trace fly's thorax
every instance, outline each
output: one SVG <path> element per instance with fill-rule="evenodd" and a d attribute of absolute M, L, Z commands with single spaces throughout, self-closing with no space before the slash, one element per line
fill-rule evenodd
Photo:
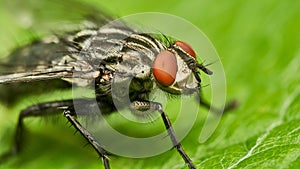
<path fill-rule="evenodd" d="M 121 108 L 125 105 L 129 105 L 131 101 L 138 100 L 144 100 L 148 97 L 148 93 L 152 92 L 155 82 L 152 73 L 151 67 L 154 59 L 157 54 L 163 46 L 159 46 L 155 39 L 148 35 L 131 33 L 127 38 L 117 40 L 113 41 L 116 42 L 111 49 L 106 49 L 108 54 L 97 52 L 95 56 L 99 59 L 101 55 L 99 67 L 100 72 L 100 76 L 96 78 L 96 82 L 97 86 L 96 93 L 100 98 L 102 94 L 103 95 L 111 95 L 112 99 L 117 107 Z M 101 45 L 102 42 L 107 42 L 105 39 L 101 39 L 101 44 L 99 40 L 97 45 Z M 121 34 L 116 32 L 118 30 L 113 30 L 115 31 L 114 36 L 116 39 L 117 34 Z"/>
<path fill-rule="evenodd" d="M 119 53 L 122 56 L 116 65 L 114 75 L 114 82 L 112 83 L 121 84 L 124 88 L 125 82 L 128 87 L 129 93 L 144 93 L 152 90 L 155 83 L 154 78 L 152 74 L 152 67 L 153 61 L 158 53 L 162 50 L 166 48 L 164 44 L 153 37 L 151 35 L 138 33 L 132 33 L 126 38 L 119 41 L 122 43 L 121 49 Z"/>
<path fill-rule="evenodd" d="M 141 95 L 151 92 L 153 89 L 153 84 L 155 84 L 151 71 L 152 60 L 157 53 L 153 50 L 145 48 L 141 48 L 136 44 L 130 43 L 132 44 L 125 44 L 122 51 L 122 60 L 116 65 L 116 69 L 113 75 L 112 84 L 112 89 L 115 97 L 122 98 L 131 98 L 128 100 L 139 100 Z"/>

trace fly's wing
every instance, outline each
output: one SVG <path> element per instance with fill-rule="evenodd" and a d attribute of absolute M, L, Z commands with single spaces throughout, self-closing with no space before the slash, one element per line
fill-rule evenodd
<path fill-rule="evenodd" d="M 77 59 L 84 60 L 81 58 L 74 58 L 68 49 L 73 48 L 76 52 L 76 43 L 68 42 L 68 40 L 76 38 L 79 41 L 92 35 L 93 31 L 113 19 L 106 14 L 90 5 L 84 4 L 74 1 L 69 0 L 63 1 L 53 0 L 55 1 L 22 1 L 12 2 L 7 0 L 5 8 L 7 10 L 15 12 L 14 16 L 24 15 L 29 17 L 30 26 L 34 31 L 36 30 L 42 34 L 49 34 L 54 31 L 56 34 L 33 42 L 25 46 L 17 48 L 8 56 L 6 61 L 1 61 L 0 66 L 0 84 L 8 83 L 25 82 L 54 79 L 69 78 L 74 77 L 73 67 L 80 62 L 84 66 L 88 67 L 87 62 L 78 61 Z M 87 31 L 80 37 L 71 37 L 82 30 L 86 30 L 90 30 L 91 34 Z M 77 75 L 79 76 L 87 72 L 82 72 Z M 88 72 L 92 70 L 84 70 Z"/>
<path fill-rule="evenodd" d="M 66 52 L 66 48 L 63 44 L 59 43 L 50 42 L 46 43 L 46 42 L 39 41 L 32 44 L 27 45 L 16 49 L 8 56 L 8 60 L 4 63 L 0 63 L 1 72 L 0 79 L 0 84 L 6 83 L 25 82 L 37 80 L 42 80 L 60 78 L 72 75 L 70 67 L 65 66 L 53 65 L 51 60 L 56 59 L 63 58 L 65 54 L 62 52 L 57 52 L 60 50 Z"/>
<path fill-rule="evenodd" d="M 34 94 L 47 91 L 51 91 L 53 89 L 71 87 L 69 83 L 61 79 L 72 79 L 75 75 L 73 69 L 75 65 L 90 67 L 87 62 L 79 61 L 83 58 L 74 58 L 68 49 L 72 48 L 76 49 L 76 43 L 72 44 L 68 42 L 68 39 L 77 38 L 77 42 L 89 37 L 88 32 L 79 37 L 71 37 L 83 30 L 95 30 L 113 19 L 103 12 L 90 5 L 77 2 L 73 0 L 67 0 L 61 1 L 57 0 L 49 1 L 41 1 L 19 0 L 16 1 L 4 0 L 0 8 L 0 10 L 10 16 L 8 19 L 14 18 L 16 20 L 10 20 L 6 23 L 0 23 L 4 31 L 7 30 L 4 34 L 0 34 L 0 40 L 5 33 L 8 37 L 12 33 L 9 28 L 5 29 L 8 24 L 15 22 L 14 26 L 18 25 L 17 30 L 28 36 L 35 36 L 29 38 L 34 40 L 21 47 L 16 47 L 7 57 L 0 59 L 0 89 L 1 100 L 11 104 L 15 102 L 19 97 L 29 94 Z M 88 71 L 76 72 L 79 77 Z M 1 85 L 9 83 L 9 85 Z M 82 78 L 89 78 L 90 76 Z M 20 33 L 16 33 L 18 36 Z"/>

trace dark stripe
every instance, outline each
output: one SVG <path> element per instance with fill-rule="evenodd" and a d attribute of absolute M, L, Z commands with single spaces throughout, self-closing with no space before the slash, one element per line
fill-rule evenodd
<path fill-rule="evenodd" d="M 156 44 L 157 48 L 162 48 L 159 46 L 165 46 L 161 43 L 159 43 L 159 41 L 155 39 L 155 38 L 150 35 L 145 33 L 143 33 L 139 34 L 149 39 Z"/>
<path fill-rule="evenodd" d="M 146 42 L 142 39 L 138 39 L 134 37 L 129 37 L 124 40 L 128 43 L 129 42 L 136 43 L 136 44 L 144 46 L 146 48 L 150 49 L 150 50 L 154 48 L 155 49 L 152 45 Z"/>
<path fill-rule="evenodd" d="M 93 35 L 81 35 L 83 36 L 74 37 L 73 41 L 78 42 L 76 43 L 81 43 L 85 41 Z"/>

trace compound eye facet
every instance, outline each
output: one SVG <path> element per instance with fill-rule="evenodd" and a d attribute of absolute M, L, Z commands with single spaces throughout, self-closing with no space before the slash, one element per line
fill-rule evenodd
<path fill-rule="evenodd" d="M 158 83 L 164 86 L 168 86 L 172 85 L 175 80 L 177 72 L 177 63 L 176 56 L 171 52 L 167 50 L 163 50 L 157 55 L 153 63 L 152 68 L 153 74 Z"/>
<path fill-rule="evenodd" d="M 196 55 L 194 50 L 193 49 L 188 43 L 181 41 L 177 41 L 173 44 L 176 44 L 178 46 L 184 51 L 196 59 Z"/>

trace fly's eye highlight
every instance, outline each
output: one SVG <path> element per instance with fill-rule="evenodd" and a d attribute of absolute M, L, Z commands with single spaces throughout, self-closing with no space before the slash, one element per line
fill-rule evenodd
<path fill-rule="evenodd" d="M 158 83 L 164 86 L 168 86 L 172 85 L 175 80 L 177 71 L 177 63 L 176 56 L 171 52 L 167 50 L 163 50 L 157 55 L 153 63 L 152 68 L 153 74 L 155 78 Z"/>
<path fill-rule="evenodd" d="M 181 41 L 176 41 L 174 44 L 176 45 L 184 51 L 190 55 L 194 58 L 196 59 L 196 55 L 194 50 L 193 49 L 188 43 Z"/>

